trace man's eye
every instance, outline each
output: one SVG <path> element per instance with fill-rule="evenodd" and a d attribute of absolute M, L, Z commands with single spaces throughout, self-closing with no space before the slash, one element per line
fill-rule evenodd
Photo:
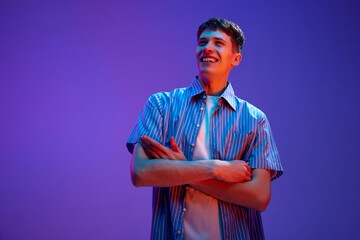
<path fill-rule="evenodd" d="M 206 44 L 206 42 L 205 41 L 201 41 L 197 44 L 201 46 L 202 46 Z"/>
<path fill-rule="evenodd" d="M 216 45 L 222 46 L 223 44 L 224 46 L 224 43 L 219 41 L 215 43 L 217 44 Z"/>

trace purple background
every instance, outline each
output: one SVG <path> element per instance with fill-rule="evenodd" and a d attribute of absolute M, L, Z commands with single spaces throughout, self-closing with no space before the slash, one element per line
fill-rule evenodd
<path fill-rule="evenodd" d="M 358 154 L 360 130 L 360 70 L 360 4 L 357 0 L 315 1 L 165 1 L 1 1 L 0 6 L 0 240 L 29 239 L 149 239 L 151 218 L 151 188 L 136 188 L 132 186 L 129 173 L 130 155 L 126 150 L 125 143 L 147 98 L 153 93 L 189 85 L 197 72 L 195 57 L 196 33 L 199 24 L 211 16 L 223 17 L 238 23 L 246 36 L 242 64 L 229 75 L 237 95 L 263 110 L 269 118 L 285 171 L 284 175 L 272 184 L 272 199 L 268 209 L 262 214 L 266 239 L 353 239 L 357 236 L 360 211 L 359 176 L 360 159 Z"/>

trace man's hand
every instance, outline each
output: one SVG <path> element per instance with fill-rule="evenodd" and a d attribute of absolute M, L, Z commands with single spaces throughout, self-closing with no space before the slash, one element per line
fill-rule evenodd
<path fill-rule="evenodd" d="M 215 178 L 222 181 L 227 182 L 241 182 L 250 181 L 252 176 L 251 172 L 251 168 L 249 166 L 247 162 L 240 160 L 234 160 L 230 161 L 216 161 L 215 164 Z"/>
<path fill-rule="evenodd" d="M 159 159 L 180 160 L 186 160 L 186 159 L 183 153 L 177 145 L 173 137 L 171 137 L 170 141 L 170 145 L 172 149 L 170 149 L 160 144 L 160 143 L 153 139 L 145 135 L 141 137 L 141 145 L 143 148 L 147 156 L 151 159 Z"/>

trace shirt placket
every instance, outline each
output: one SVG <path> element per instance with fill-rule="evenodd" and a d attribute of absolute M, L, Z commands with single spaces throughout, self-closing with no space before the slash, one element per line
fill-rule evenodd
<path fill-rule="evenodd" d="M 210 138 L 209 143 L 210 153 L 211 159 L 219 159 L 219 156 L 217 156 L 218 150 L 217 152 L 217 148 L 222 148 L 221 143 L 217 143 L 216 140 L 218 137 L 219 134 L 221 137 L 222 131 L 222 129 L 219 129 L 219 111 L 222 105 L 221 101 L 222 100 L 218 101 L 218 106 L 211 116 L 210 117 Z M 218 126 L 218 128 L 215 127 Z"/>
<path fill-rule="evenodd" d="M 200 99 L 199 99 L 195 102 L 196 106 L 196 111 L 192 120 L 191 127 L 192 128 L 190 132 L 193 133 L 190 137 L 189 139 L 190 144 L 189 155 L 192 160 L 192 158 L 193 154 L 197 137 L 199 133 L 201 124 L 204 119 L 205 106 L 207 95 L 204 93 L 201 97 Z"/>
<path fill-rule="evenodd" d="M 199 133 L 200 127 L 204 117 L 205 106 L 207 95 L 203 94 L 201 98 L 194 102 L 196 110 L 194 114 L 189 117 L 192 117 L 192 121 L 190 125 L 191 127 L 191 131 L 192 135 L 189 139 L 191 144 L 190 145 L 189 154 L 192 160 L 192 158 L 197 137 Z M 173 205 L 176 206 L 176 212 L 179 213 L 177 218 L 176 216 L 175 220 L 173 217 L 173 235 L 175 239 L 183 239 L 184 235 L 183 221 L 183 217 L 186 210 L 185 206 L 184 205 L 186 191 L 186 187 L 185 185 L 181 187 L 180 199 L 182 199 L 182 201 L 180 201 L 176 204 Z"/>

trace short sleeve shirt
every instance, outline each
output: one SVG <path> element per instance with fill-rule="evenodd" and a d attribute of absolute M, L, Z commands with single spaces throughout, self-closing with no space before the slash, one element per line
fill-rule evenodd
<path fill-rule="evenodd" d="M 283 172 L 277 148 L 273 137 L 268 119 L 264 113 L 249 103 L 235 96 L 232 86 L 229 82 L 218 102 L 219 106 L 211 118 L 209 142 L 210 158 L 226 161 L 233 160 L 243 160 L 248 162 L 251 168 L 260 168 L 272 170 L 272 180 L 281 176 Z M 192 161 L 195 143 L 204 115 L 204 108 L 207 96 L 205 90 L 196 77 L 188 88 L 175 89 L 170 92 L 162 92 L 152 95 L 146 103 L 140 115 L 137 123 L 127 143 L 128 150 L 132 154 L 135 143 L 140 143 L 140 136 L 147 135 L 165 146 L 170 147 L 170 137 L 174 137 L 177 144 L 183 152 L 188 161 Z M 153 210 L 151 239 L 183 239 L 184 233 L 183 225 L 185 185 L 170 187 L 153 187 Z M 261 215 L 257 210 L 229 203 L 219 200 L 219 216 L 222 239 L 264 239 Z"/>

